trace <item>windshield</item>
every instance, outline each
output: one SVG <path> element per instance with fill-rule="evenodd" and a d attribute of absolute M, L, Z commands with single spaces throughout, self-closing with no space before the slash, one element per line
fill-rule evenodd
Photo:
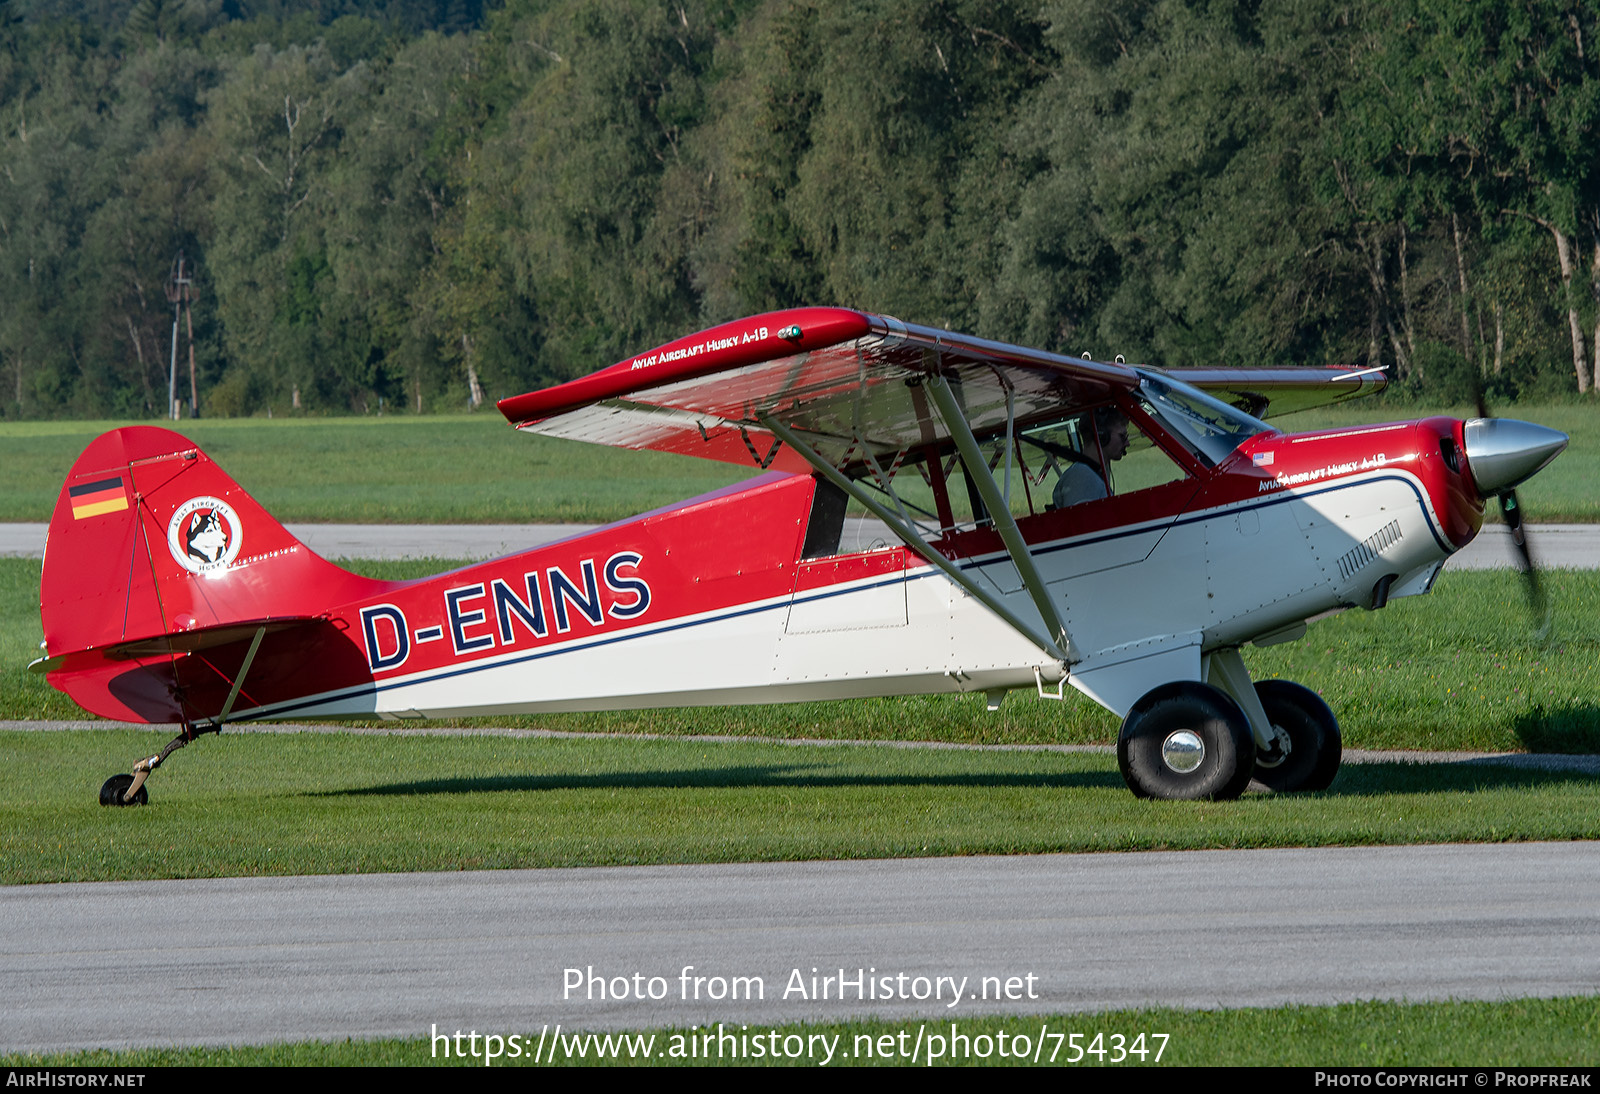
<path fill-rule="evenodd" d="M 1209 464 L 1216 465 L 1225 459 L 1249 437 L 1265 432 L 1277 432 L 1274 428 L 1234 407 L 1183 383 L 1139 369 L 1142 381 L 1140 391 L 1146 411 L 1166 426 Z"/>

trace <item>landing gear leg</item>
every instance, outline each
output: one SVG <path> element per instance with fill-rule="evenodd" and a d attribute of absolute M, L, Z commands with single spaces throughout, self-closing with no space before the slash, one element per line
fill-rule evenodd
<path fill-rule="evenodd" d="M 1341 763 L 1342 745 L 1337 719 L 1318 695 L 1303 686 L 1277 678 L 1252 683 L 1237 649 L 1220 649 L 1208 654 L 1206 679 L 1228 693 L 1246 714 L 1256 746 L 1254 778 L 1273 791 L 1283 792 L 1324 790 L 1330 785 Z"/>
<path fill-rule="evenodd" d="M 208 733 L 220 732 L 220 724 L 198 728 L 184 721 L 181 733 L 165 746 L 159 754 L 140 760 L 133 766 L 132 774 L 115 774 L 102 785 L 99 797 L 101 806 L 122 806 L 148 804 L 148 793 L 144 785 L 152 771 L 159 766 L 175 751 L 184 747 L 198 736 Z"/>

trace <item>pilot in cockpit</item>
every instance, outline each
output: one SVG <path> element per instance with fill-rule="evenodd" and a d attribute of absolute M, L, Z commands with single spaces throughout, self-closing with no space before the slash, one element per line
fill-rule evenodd
<path fill-rule="evenodd" d="M 1104 406 L 1092 412 L 1097 449 L 1091 444 L 1086 451 L 1075 452 L 1062 471 L 1052 493 L 1052 508 L 1059 509 L 1108 496 L 1108 463 L 1124 458 L 1129 448 L 1129 423 L 1125 414 L 1114 406 Z"/>

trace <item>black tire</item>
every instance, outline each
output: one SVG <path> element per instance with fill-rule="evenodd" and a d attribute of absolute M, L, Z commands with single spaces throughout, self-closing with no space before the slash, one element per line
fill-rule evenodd
<path fill-rule="evenodd" d="M 1124 720 L 1118 743 L 1119 766 L 1125 782 L 1137 797 L 1171 800 L 1226 800 L 1237 798 L 1251 781 L 1256 749 L 1245 714 L 1229 696 L 1208 684 L 1179 680 L 1156 687 L 1136 702 Z"/>
<path fill-rule="evenodd" d="M 124 796 L 134 780 L 132 774 L 117 774 L 108 779 L 102 786 L 100 792 L 100 805 L 105 806 L 143 805 L 148 803 L 147 787 L 141 786 L 132 801 L 125 801 Z"/>
<path fill-rule="evenodd" d="M 1258 751 L 1254 778 L 1276 792 L 1323 791 L 1331 784 L 1339 768 L 1342 757 L 1342 741 L 1336 717 L 1324 701 L 1310 689 L 1289 681 L 1273 679 L 1255 683 L 1255 689 L 1270 722 L 1289 735 L 1288 755 Z"/>

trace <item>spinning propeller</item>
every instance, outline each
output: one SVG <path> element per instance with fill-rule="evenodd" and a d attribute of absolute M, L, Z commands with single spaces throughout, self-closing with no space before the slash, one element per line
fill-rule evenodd
<path fill-rule="evenodd" d="M 1480 385 L 1477 395 L 1478 417 L 1465 422 L 1464 439 L 1469 470 L 1482 501 L 1496 495 L 1516 547 L 1527 582 L 1528 597 L 1542 636 L 1549 628 L 1549 610 L 1533 561 L 1522 509 L 1514 487 L 1538 472 L 1564 450 L 1570 438 L 1564 433 L 1528 422 L 1491 417 Z"/>

